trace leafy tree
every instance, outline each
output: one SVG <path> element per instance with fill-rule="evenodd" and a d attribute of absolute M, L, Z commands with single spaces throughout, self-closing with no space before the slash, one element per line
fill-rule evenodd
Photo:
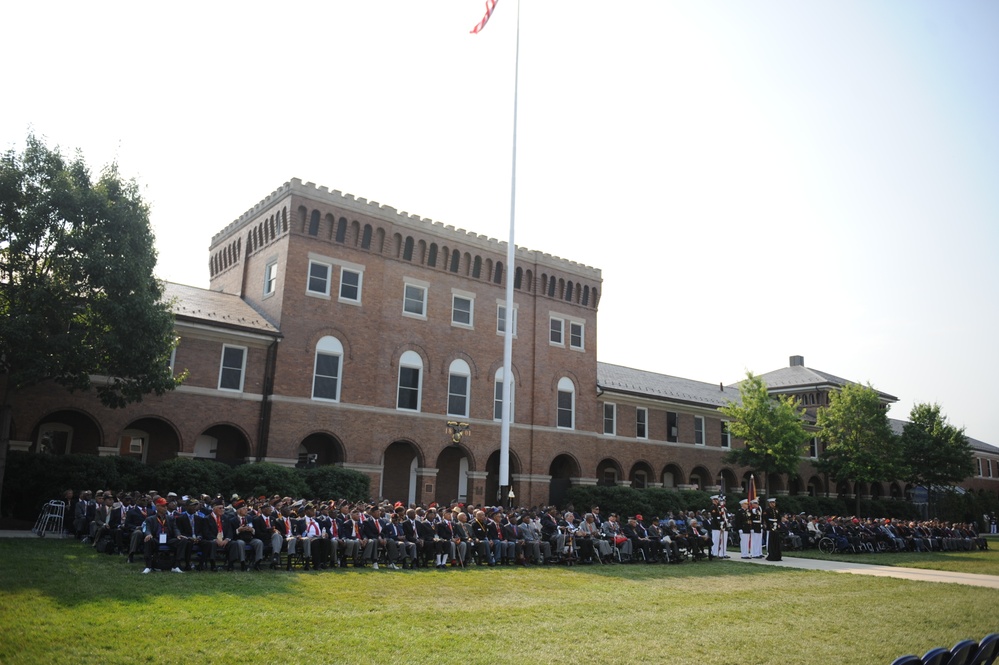
<path fill-rule="evenodd" d="M 230 476 L 231 490 L 243 496 L 251 496 L 279 494 L 286 496 L 306 496 L 308 492 L 308 487 L 304 479 L 294 469 L 266 462 L 250 464 L 243 464 L 236 467 Z"/>
<path fill-rule="evenodd" d="M 747 372 L 747 378 L 740 385 L 741 404 L 729 403 L 718 410 L 731 420 L 728 425 L 731 435 L 744 441 L 744 447 L 732 449 L 725 458 L 727 462 L 747 467 L 760 472 L 766 477 L 773 473 L 793 473 L 799 466 L 809 435 L 804 427 L 799 409 L 793 398 L 788 396 L 770 396 L 765 381 L 751 372 Z"/>
<path fill-rule="evenodd" d="M 187 495 L 207 494 L 214 495 L 231 484 L 229 479 L 233 470 L 225 464 L 212 460 L 204 460 L 185 458 L 175 458 L 160 463 L 155 468 L 157 484 L 164 487 L 164 491 L 173 491 L 182 496 Z"/>
<path fill-rule="evenodd" d="M 94 388 L 103 405 L 120 408 L 150 393 L 162 394 L 179 383 L 167 366 L 174 341 L 172 313 L 162 299 L 162 285 L 153 276 L 156 256 L 147 207 L 134 180 L 124 180 L 113 163 L 94 181 L 81 153 L 68 160 L 31 134 L 21 155 L 11 149 L 0 158 L 0 388 L 0 484 L 3 478 L 10 430 L 12 393 L 27 386 L 51 380 L 73 391 Z M 103 377 L 92 387 L 91 377 L 95 375 Z"/>
<path fill-rule="evenodd" d="M 948 423 L 938 404 L 914 404 L 899 440 L 904 462 L 904 479 L 912 484 L 925 486 L 933 496 L 934 487 L 938 489 L 961 481 L 974 473 L 974 457 L 963 428 L 956 428 Z"/>
<path fill-rule="evenodd" d="M 889 480 L 898 476 L 901 463 L 899 447 L 888 420 L 886 408 L 882 403 L 877 392 L 869 385 L 847 384 L 839 391 L 830 392 L 830 406 L 818 411 L 817 423 L 820 428 L 820 436 L 826 443 L 826 448 L 817 465 L 820 471 L 827 473 L 837 482 L 850 481 L 857 483 L 868 483 Z M 856 492 L 856 514 L 860 508 L 860 493 Z"/>
<path fill-rule="evenodd" d="M 933 485 L 941 486 L 959 482 L 974 474 L 974 457 L 963 428 L 957 428 L 949 424 L 939 405 L 923 403 L 914 405 L 900 438 L 901 449 L 905 462 L 903 478 L 908 482 L 929 487 Z"/>

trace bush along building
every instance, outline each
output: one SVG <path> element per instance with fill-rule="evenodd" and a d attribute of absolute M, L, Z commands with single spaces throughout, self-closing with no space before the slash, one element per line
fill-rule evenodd
<path fill-rule="evenodd" d="M 103 408 L 92 394 L 67 392 L 49 383 L 15 394 L 11 449 L 37 452 L 132 456 L 150 464 L 180 456 L 239 464 L 266 461 L 290 466 L 336 464 L 368 475 L 373 495 L 406 502 L 459 501 L 488 504 L 507 500 L 499 485 L 503 331 L 513 330 L 510 478 L 518 505 L 561 504 L 571 486 L 603 485 L 739 491 L 750 470 L 726 464 L 725 453 L 741 443 L 731 438 L 718 407 L 739 399 L 738 389 L 598 362 L 597 316 L 602 287 L 601 270 L 540 252 L 516 248 L 513 309 L 506 310 L 506 243 L 293 178 L 215 235 L 209 249 L 209 289 L 167 283 L 179 340 L 172 362 L 176 372 L 188 371 L 186 383 L 172 393 L 116 410 Z M 897 483 L 838 488 L 813 470 L 812 459 L 822 451 L 814 440 L 796 476 L 768 478 L 768 487 L 777 494 L 905 496 L 907 488 Z M 797 355 L 788 368 L 762 375 L 773 393 L 797 394 L 811 416 L 845 380 L 807 368 Z M 999 489 L 999 449 L 972 441 L 981 473 L 969 482 L 995 495 Z M 455 443 L 447 422 L 468 423 L 468 431 Z"/>

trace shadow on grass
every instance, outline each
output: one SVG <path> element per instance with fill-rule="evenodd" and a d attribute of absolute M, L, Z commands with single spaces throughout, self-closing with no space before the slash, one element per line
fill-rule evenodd
<path fill-rule="evenodd" d="M 0 541 L 0 586 L 8 596 L 41 595 L 64 607 L 74 607 L 102 601 L 140 603 L 162 597 L 185 599 L 208 596 L 227 596 L 244 599 L 301 593 L 303 581 L 325 578 L 338 585 L 373 573 L 354 569 L 312 573 L 275 571 L 251 572 L 192 572 L 181 575 L 165 572 L 142 575 L 142 563 L 128 564 L 123 556 L 98 554 L 91 547 L 69 540 L 12 539 Z M 794 574 L 798 571 L 762 566 L 753 566 L 727 561 L 702 561 L 671 565 L 638 563 L 634 564 L 554 566 L 543 570 L 557 570 L 608 579 L 633 580 L 740 577 Z M 464 575 L 487 576 L 498 570 L 520 571 L 520 567 L 494 568 L 472 566 L 464 572 L 452 571 L 450 576 Z M 379 572 L 389 584 L 393 575 L 419 576 L 436 582 L 438 573 L 428 569 L 405 573 Z M 528 571 L 535 573 L 544 571 L 531 567 Z"/>
<path fill-rule="evenodd" d="M 128 564 L 124 556 L 99 554 L 91 547 L 74 540 L 10 539 L 0 541 L 0 587 L 7 596 L 37 594 L 51 599 L 62 606 L 71 607 L 102 601 L 142 602 L 160 596 L 183 598 L 222 594 L 245 598 L 294 592 L 298 579 L 297 574 L 266 570 L 262 573 L 252 572 L 194 572 L 179 574 L 160 572 L 142 575 L 143 563 Z"/>

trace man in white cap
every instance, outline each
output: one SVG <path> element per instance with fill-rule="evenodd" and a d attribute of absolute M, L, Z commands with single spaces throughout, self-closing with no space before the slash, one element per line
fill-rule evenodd
<path fill-rule="evenodd" d="M 781 530 L 781 519 L 780 514 L 776 506 L 776 500 L 773 496 L 768 499 L 768 506 L 765 512 L 767 535 L 767 550 L 768 548 L 767 560 L 772 561 L 782 561 L 782 540 L 783 534 Z"/>
<path fill-rule="evenodd" d="M 750 559 L 752 534 L 749 507 L 749 501 L 743 498 L 739 503 L 739 508 L 735 515 L 734 527 L 740 534 L 740 539 L 741 559 Z"/>
<path fill-rule="evenodd" d="M 762 549 L 762 536 L 763 516 L 760 508 L 758 499 L 753 499 L 750 503 L 749 512 L 752 532 L 750 558 L 763 558 Z"/>

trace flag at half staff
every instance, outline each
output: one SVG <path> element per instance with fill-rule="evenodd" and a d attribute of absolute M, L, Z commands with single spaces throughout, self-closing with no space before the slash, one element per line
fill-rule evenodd
<path fill-rule="evenodd" d="M 471 34 L 475 34 L 479 32 L 484 28 L 490 17 L 498 1 L 499 0 L 486 0 L 485 5 L 486 10 L 484 16 L 479 23 L 472 28 L 470 32 Z"/>

